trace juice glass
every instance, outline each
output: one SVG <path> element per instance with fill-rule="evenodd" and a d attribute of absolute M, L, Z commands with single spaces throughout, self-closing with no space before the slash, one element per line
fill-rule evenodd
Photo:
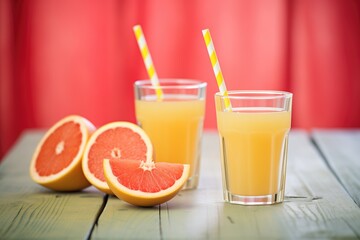
<path fill-rule="evenodd" d="M 166 162 L 188 164 L 190 165 L 190 175 L 183 189 L 192 189 L 197 187 L 199 178 L 199 171 L 201 147 L 201 141 L 205 109 L 206 83 L 194 80 L 186 79 L 159 79 L 160 87 L 154 87 L 149 80 L 140 80 L 135 82 L 135 107 L 136 117 L 138 125 L 142 127 L 151 139 L 154 149 L 156 162 Z M 155 91 L 160 88 L 163 94 L 162 98 L 158 99 Z"/>
<path fill-rule="evenodd" d="M 288 141 L 288 135 L 291 125 L 291 117 L 292 93 L 277 91 L 228 91 L 228 97 L 224 96 L 220 93 L 216 93 L 215 97 L 217 124 L 220 140 L 221 149 L 222 167 L 223 190 L 225 202 L 247 205 L 262 205 L 278 203 L 282 202 L 284 198 L 287 159 Z M 227 97 L 232 106 L 227 108 L 225 102 Z"/>

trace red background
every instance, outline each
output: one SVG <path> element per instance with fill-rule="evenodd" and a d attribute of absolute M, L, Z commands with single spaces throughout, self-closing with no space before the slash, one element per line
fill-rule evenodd
<path fill-rule="evenodd" d="M 217 87 L 201 32 L 205 27 L 210 29 L 228 89 L 274 89 L 294 92 L 293 111 L 293 127 L 308 129 L 319 127 L 360 127 L 360 1 L 356 0 L 235 0 L 231 1 L 197 0 L 193 1 L 139 0 L 104 1 L 90 0 L 34 0 L 30 1 L 0 0 L 0 157 L 25 128 L 49 127 L 61 118 L 69 114 L 80 114 L 99 126 L 111 121 L 124 120 L 135 122 L 133 99 L 133 82 L 147 77 L 145 69 L 132 29 L 135 24 L 141 24 L 145 34 L 159 77 L 178 77 L 199 79 L 208 82 L 205 129 L 215 129 L 216 125 L 213 96 Z"/>

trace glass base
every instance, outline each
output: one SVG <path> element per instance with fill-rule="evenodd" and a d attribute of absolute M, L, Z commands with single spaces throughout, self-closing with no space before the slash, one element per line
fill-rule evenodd
<path fill-rule="evenodd" d="M 183 190 L 185 190 L 196 189 L 198 185 L 199 180 L 199 176 L 198 175 L 196 176 L 190 177 L 185 183 L 182 189 Z"/>
<path fill-rule="evenodd" d="M 224 194 L 224 198 L 226 202 L 228 202 L 232 204 L 249 205 L 269 205 L 281 203 L 284 201 L 284 193 L 285 192 L 281 191 L 279 193 L 267 195 L 259 196 L 245 196 L 232 194 L 226 191 Z"/>

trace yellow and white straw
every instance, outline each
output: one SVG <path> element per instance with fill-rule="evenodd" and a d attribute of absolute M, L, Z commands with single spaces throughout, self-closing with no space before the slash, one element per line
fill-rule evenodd
<path fill-rule="evenodd" d="M 146 68 L 147 72 L 152 84 L 155 88 L 156 94 L 159 101 L 163 98 L 163 93 L 160 87 L 159 81 L 158 78 L 148 47 L 142 29 L 140 25 L 135 25 L 133 28 L 138 45 Z"/>
<path fill-rule="evenodd" d="M 224 100 L 225 106 L 226 109 L 231 110 L 231 104 L 230 99 L 226 96 L 228 96 L 228 93 L 226 88 L 225 83 L 220 66 L 215 50 L 212 39 L 210 33 L 211 32 L 207 29 L 203 29 L 202 32 L 205 42 L 207 49 L 211 62 L 214 73 L 216 78 L 220 93 L 224 96 L 225 96 Z"/>

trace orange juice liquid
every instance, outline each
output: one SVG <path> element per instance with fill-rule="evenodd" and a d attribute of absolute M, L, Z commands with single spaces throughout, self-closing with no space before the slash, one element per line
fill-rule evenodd
<path fill-rule="evenodd" d="M 222 168 L 224 172 L 223 176 L 227 176 L 224 182 L 226 189 L 232 194 L 246 196 L 261 196 L 278 193 L 283 188 L 285 177 L 285 173 L 287 154 L 287 138 L 291 123 L 291 112 L 279 111 L 273 108 L 268 109 L 255 109 L 244 111 L 244 109 L 235 109 L 231 112 L 217 112 L 218 129 L 220 136 L 222 156 L 223 157 Z"/>
<path fill-rule="evenodd" d="M 149 136 L 152 142 L 154 149 L 156 162 L 168 162 L 175 163 L 190 164 L 190 177 L 198 174 L 200 153 L 201 150 L 200 145 L 203 126 L 205 107 L 205 100 L 194 100 L 188 99 L 184 100 L 178 99 L 173 99 L 169 100 L 165 99 L 161 101 L 150 101 L 136 100 L 136 115 L 138 123 L 145 131 Z"/>

